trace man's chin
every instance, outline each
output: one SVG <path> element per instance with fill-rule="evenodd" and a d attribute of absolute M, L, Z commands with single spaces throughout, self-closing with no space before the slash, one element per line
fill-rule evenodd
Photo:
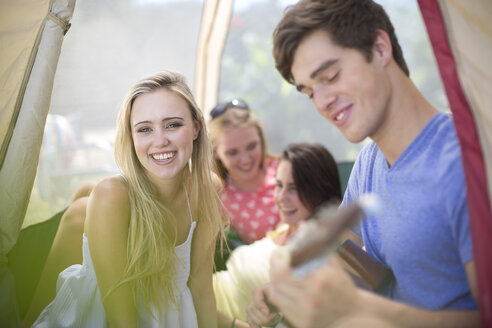
<path fill-rule="evenodd" d="M 344 137 L 350 142 L 355 144 L 364 141 L 367 137 L 368 136 L 361 135 L 359 134 L 343 133 Z"/>

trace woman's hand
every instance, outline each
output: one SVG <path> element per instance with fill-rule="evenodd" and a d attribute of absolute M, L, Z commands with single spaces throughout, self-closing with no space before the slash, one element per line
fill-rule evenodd
<path fill-rule="evenodd" d="M 279 313 L 271 309 L 268 305 L 266 299 L 266 290 L 271 286 L 265 285 L 255 289 L 253 292 L 253 302 L 248 306 L 247 311 L 247 320 L 250 326 L 254 328 L 260 328 L 263 326 L 272 326 L 278 322 L 281 317 Z"/>

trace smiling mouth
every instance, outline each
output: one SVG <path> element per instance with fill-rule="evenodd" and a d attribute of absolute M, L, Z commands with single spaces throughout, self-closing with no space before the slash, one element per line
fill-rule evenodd
<path fill-rule="evenodd" d="M 296 209 L 288 210 L 282 209 L 282 213 L 287 216 L 291 216 L 292 215 L 297 211 Z"/>
<path fill-rule="evenodd" d="M 154 160 L 161 161 L 166 161 L 170 159 L 175 157 L 176 153 L 175 151 L 171 152 L 159 153 L 151 154 L 151 156 Z"/>
<path fill-rule="evenodd" d="M 345 115 L 345 110 L 344 110 L 335 117 L 335 121 L 340 121 Z"/>
<path fill-rule="evenodd" d="M 348 116 L 351 110 L 353 105 L 351 104 L 347 104 L 340 107 L 338 107 L 338 109 L 334 111 L 335 112 L 331 115 L 331 119 L 332 119 L 334 123 L 340 124 L 344 124 L 344 123 L 348 118 Z M 337 112 L 336 116 L 332 115 Z"/>
<path fill-rule="evenodd" d="M 239 170 L 246 173 L 251 171 L 254 167 L 254 165 L 249 165 L 246 167 L 238 167 Z"/>

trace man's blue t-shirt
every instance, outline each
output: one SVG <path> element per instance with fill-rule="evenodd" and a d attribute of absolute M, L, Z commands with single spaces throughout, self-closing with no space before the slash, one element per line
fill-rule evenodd
<path fill-rule="evenodd" d="M 477 307 L 472 297 L 464 268 L 464 264 L 473 259 L 466 194 L 465 181 L 460 150 L 451 116 L 444 113 L 437 113 L 418 136 L 390 168 L 374 141 L 365 146 L 356 160 L 349 181 L 343 204 L 350 203 L 361 195 L 369 192 L 376 193 L 382 201 L 383 212 L 376 217 L 367 216 L 361 222 L 358 234 L 362 236 L 367 251 L 381 262 L 392 269 L 395 280 L 385 293 L 387 297 L 414 306 L 432 310 L 443 309 L 476 309 Z"/>

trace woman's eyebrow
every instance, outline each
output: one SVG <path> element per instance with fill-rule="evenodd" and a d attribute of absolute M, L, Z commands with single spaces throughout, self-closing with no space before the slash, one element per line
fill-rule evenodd
<path fill-rule="evenodd" d="M 162 122 L 165 122 L 166 121 L 175 119 L 184 120 L 182 117 L 175 116 L 177 117 L 167 117 L 163 119 L 162 118 Z M 152 122 L 148 120 L 143 120 L 145 121 L 141 121 L 134 124 L 134 128 L 135 127 L 140 124 L 148 123 L 152 123 Z"/>

